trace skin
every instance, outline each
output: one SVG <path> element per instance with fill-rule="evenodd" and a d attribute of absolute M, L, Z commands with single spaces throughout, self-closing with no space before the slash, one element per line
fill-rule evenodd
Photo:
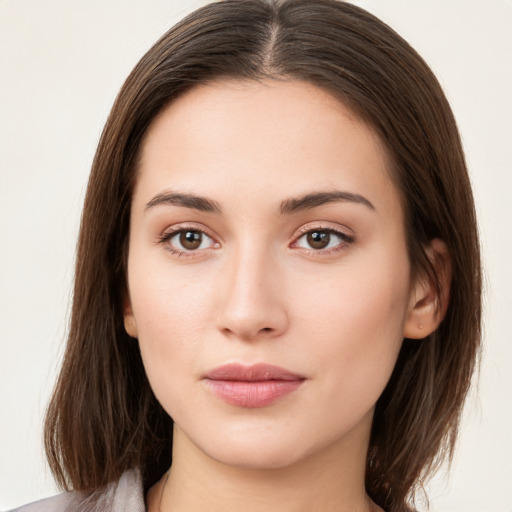
<path fill-rule="evenodd" d="M 173 470 L 147 494 L 150 511 L 240 510 L 241 502 L 245 511 L 379 510 L 364 493 L 364 470 L 374 407 L 392 372 L 404 336 L 423 338 L 438 325 L 432 292 L 426 283 L 412 279 L 405 241 L 403 214 L 399 194 L 391 179 L 385 150 L 376 134 L 333 97 L 315 86 L 295 81 L 219 82 L 194 88 L 167 107 L 151 124 L 144 141 L 132 205 L 128 265 L 128 295 L 125 306 L 125 325 L 129 334 L 138 338 L 147 375 L 158 400 L 175 421 Z M 266 407 L 248 408 L 229 404 L 213 394 L 203 378 L 205 373 L 225 363 L 253 364 L 262 362 L 277 365 L 305 377 L 301 387 Z M 291 201 L 316 192 L 347 191 L 351 196 L 290 212 Z M 162 200 L 171 193 L 199 196 L 215 202 L 216 211 L 202 211 L 194 201 Z M 180 243 L 180 228 L 203 238 L 198 248 Z M 325 248 L 311 247 L 311 231 L 330 240 Z"/>

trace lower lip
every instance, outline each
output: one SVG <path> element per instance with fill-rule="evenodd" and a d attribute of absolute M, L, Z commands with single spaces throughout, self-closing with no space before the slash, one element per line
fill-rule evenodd
<path fill-rule="evenodd" d="M 294 392 L 303 384 L 304 380 L 277 380 L 255 381 L 242 381 L 212 380 L 208 379 L 207 384 L 211 391 L 230 405 L 234 405 L 239 407 L 252 408 L 264 407 L 272 404 L 281 398 Z"/>

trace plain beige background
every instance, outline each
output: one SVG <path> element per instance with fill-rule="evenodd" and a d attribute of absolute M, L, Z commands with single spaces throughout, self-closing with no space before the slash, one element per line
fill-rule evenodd
<path fill-rule="evenodd" d="M 138 59 L 165 30 L 204 1 L 191 0 L 0 0 L 0 477 L 0 510 L 56 493 L 44 461 L 41 444 L 42 415 L 55 378 L 65 336 L 73 268 L 74 248 L 87 175 L 101 129 L 119 86 Z M 512 0 L 369 0 L 356 2 L 394 26 L 424 57 L 440 78 L 459 122 L 475 190 L 487 276 L 484 356 L 478 393 L 473 393 L 462 429 L 461 441 L 449 479 L 441 473 L 428 488 L 434 512 L 512 512 L 512 348 L 509 317 L 512 306 L 512 277 L 510 258 L 512 251 L 512 65 Z"/>

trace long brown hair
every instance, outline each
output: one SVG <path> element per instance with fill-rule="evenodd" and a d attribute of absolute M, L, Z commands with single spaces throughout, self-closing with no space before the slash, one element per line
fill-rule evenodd
<path fill-rule="evenodd" d="M 425 62 L 401 37 L 378 19 L 358 7 L 334 0 L 224 0 L 198 9 L 165 34 L 141 59 L 122 87 L 104 129 L 92 167 L 79 235 L 71 325 L 62 369 L 47 415 L 45 429 L 46 451 L 52 471 L 62 487 L 83 490 L 101 487 L 132 467 L 140 468 L 146 488 L 153 484 L 171 464 L 172 421 L 155 399 L 146 377 L 136 341 L 127 335 L 123 326 L 122 301 L 126 287 L 126 259 L 130 204 L 140 143 L 148 126 L 165 105 L 195 85 L 222 78 L 258 80 L 264 78 L 305 80 L 331 92 L 378 132 L 388 151 L 392 164 L 391 175 L 401 195 L 405 214 L 408 249 L 413 269 L 437 281 L 425 249 L 433 238 L 442 238 L 451 256 L 452 278 L 448 311 L 437 332 L 421 341 L 405 340 L 392 377 L 377 404 L 367 460 L 366 489 L 372 500 L 388 511 L 409 510 L 417 488 L 443 457 L 452 455 L 462 409 L 480 348 L 481 284 L 479 246 L 472 194 L 456 123 L 440 86 Z"/>

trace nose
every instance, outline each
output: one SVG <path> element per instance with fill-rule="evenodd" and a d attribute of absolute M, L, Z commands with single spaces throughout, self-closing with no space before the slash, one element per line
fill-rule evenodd
<path fill-rule="evenodd" d="M 287 330 L 289 321 L 284 290 L 282 284 L 283 280 L 278 263 L 262 250 L 257 252 L 248 250 L 242 255 L 240 251 L 225 265 L 229 265 L 229 269 L 226 273 L 223 280 L 221 305 L 218 317 L 218 328 L 224 335 L 248 341 L 260 339 L 274 338 L 281 335 Z"/>

